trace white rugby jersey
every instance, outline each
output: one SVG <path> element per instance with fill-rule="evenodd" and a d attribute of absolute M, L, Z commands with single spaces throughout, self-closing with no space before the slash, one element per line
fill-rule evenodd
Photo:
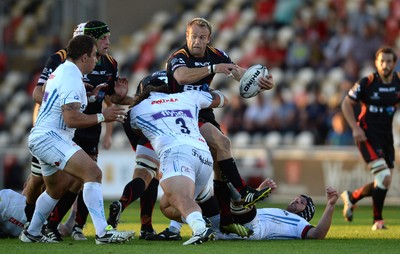
<path fill-rule="evenodd" d="M 313 226 L 303 218 L 295 214 L 282 209 L 276 208 L 262 208 L 257 210 L 257 216 L 250 222 L 243 225 L 254 231 L 254 234 L 247 239 L 249 240 L 262 240 L 285 239 L 305 239 L 307 233 Z M 218 231 L 217 238 L 223 240 L 240 239 L 244 239 L 234 234 L 225 235 L 219 232 Z"/>
<path fill-rule="evenodd" d="M 24 210 L 26 203 L 26 197 L 10 189 L 5 189 L 0 191 L 0 231 L 5 233 L 11 236 L 18 237 L 21 232 L 22 232 L 24 225 L 27 221 Z"/>
<path fill-rule="evenodd" d="M 205 140 L 200 133 L 198 125 L 198 114 L 201 108 L 206 108 L 212 103 L 212 95 L 206 91 L 192 91 L 170 94 L 155 92 L 151 92 L 150 97 L 146 99 L 131 109 L 130 115 L 131 117 L 131 127 L 135 129 L 140 129 L 143 133 L 150 141 L 154 149 L 159 155 L 169 148 L 185 144 L 204 150 L 209 150 Z"/>
<path fill-rule="evenodd" d="M 307 233 L 309 229 L 313 227 L 310 223 L 303 218 L 295 214 L 282 209 L 276 208 L 264 208 L 260 209 L 257 209 L 257 215 L 253 221 L 245 225 L 254 231 L 254 235 L 248 239 L 255 240 L 285 239 L 305 239 Z"/>
<path fill-rule="evenodd" d="M 67 135 L 73 138 L 75 128 L 68 128 L 65 123 L 62 114 L 62 105 L 78 102 L 81 103 L 80 111 L 83 112 L 87 105 L 87 97 L 85 88 L 82 79 L 82 74 L 78 67 L 73 62 L 67 61 L 60 65 L 50 76 L 46 84 L 45 90 L 41 106 L 34 126 L 31 132 L 31 138 L 40 134 L 46 133 L 51 130 L 55 131 L 61 135 Z"/>

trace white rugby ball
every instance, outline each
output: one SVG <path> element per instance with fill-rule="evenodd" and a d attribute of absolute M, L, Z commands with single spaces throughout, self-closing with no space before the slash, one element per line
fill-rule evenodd
<path fill-rule="evenodd" d="M 245 72 L 240 80 L 239 92 L 241 97 L 246 98 L 250 98 L 255 96 L 262 91 L 258 84 L 258 80 L 260 77 L 264 77 L 268 75 L 268 69 L 264 66 L 260 64 L 256 64 L 248 68 Z"/>

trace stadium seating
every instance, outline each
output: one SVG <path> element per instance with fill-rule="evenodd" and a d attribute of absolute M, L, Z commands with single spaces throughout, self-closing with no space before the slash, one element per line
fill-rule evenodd
<path fill-rule="evenodd" d="M 300 24 L 310 40 L 316 38 L 318 30 L 313 29 L 312 18 L 321 19 L 330 30 L 329 37 L 334 34 L 335 26 L 328 23 L 338 21 L 328 13 L 335 9 L 338 17 L 358 11 L 357 1 L 349 1 L 343 6 L 337 6 L 331 1 L 308 1 L 307 5 L 297 7 L 300 15 L 305 15 L 310 24 L 302 24 L 294 17 L 291 24 L 276 23 L 273 14 L 269 20 L 259 18 L 254 2 L 249 0 L 236 0 L 224 1 L 202 0 L 198 1 L 175 1 L 177 7 L 175 13 L 163 10 L 155 12 L 146 25 L 134 32 L 113 39 L 113 44 L 110 50 L 119 63 L 121 75 L 130 78 L 130 94 L 134 93 L 136 86 L 144 75 L 164 67 L 165 61 L 173 49 L 184 43 L 184 30 L 186 21 L 196 16 L 203 16 L 210 20 L 214 28 L 213 45 L 227 51 L 235 62 L 239 62 L 254 50 L 256 44 L 266 33 L 276 37 L 279 46 L 285 49 L 293 42 L 296 30 Z M 33 65 L 24 66 L 12 64 L 18 62 L 12 59 L 7 63 L 5 75 L 0 75 L 0 110 L 6 117 L 0 129 L 0 146 L 26 147 L 26 140 L 31 124 L 32 100 L 26 90 L 27 81 L 31 78 Z M 37 56 L 37 63 L 48 56 L 39 54 L 48 46 L 39 35 L 45 33 L 44 29 L 50 18 L 47 14 L 57 1 L 47 0 L 30 1 L 23 0 L 19 1 L 7 1 L 4 5 L 4 16 L 1 21 L 4 37 L 1 45 L 13 50 L 21 50 Z M 340 84 L 347 78 L 346 73 L 342 66 L 335 66 L 325 69 L 323 61 L 319 66 L 309 64 L 297 70 L 289 70 L 284 65 L 268 69 L 274 76 L 277 87 L 284 85 L 291 89 L 293 100 L 299 99 L 299 93 L 308 92 L 311 83 L 317 83 L 323 95 L 332 98 L 341 98 Z M 233 146 L 254 145 L 263 145 L 270 147 L 285 145 L 310 146 L 316 140 L 312 133 L 306 132 L 285 134 L 282 130 L 251 136 L 247 133 L 228 133 L 231 137 Z M 391 0 L 368 2 L 368 14 L 377 21 L 385 20 L 390 15 L 398 19 L 390 10 Z M 113 147 L 130 147 L 121 128 L 116 128 Z M 215 83 L 228 94 L 237 92 L 236 86 L 216 77 Z M 368 65 L 360 67 L 359 77 L 374 70 Z M 329 107 L 337 107 L 340 99 L 325 102 L 334 104 Z M 326 38 L 318 44 L 323 47 Z M 217 114 L 218 118 L 223 115 L 223 110 Z M 273 101 L 273 90 L 269 99 Z M 301 106 L 298 100 L 295 105 Z M 250 101 L 244 101 L 245 105 Z"/>

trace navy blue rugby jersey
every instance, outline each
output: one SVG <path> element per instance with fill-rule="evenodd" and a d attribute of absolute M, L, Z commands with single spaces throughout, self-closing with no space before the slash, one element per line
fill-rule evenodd
<path fill-rule="evenodd" d="M 361 103 L 361 111 L 358 117 L 360 127 L 367 131 L 371 130 L 377 132 L 392 133 L 392 126 L 393 118 L 397 108 L 397 105 L 400 101 L 400 73 L 395 71 L 391 83 L 383 83 L 377 71 L 370 75 L 361 79 L 349 90 L 348 95 L 351 99 Z"/>
<path fill-rule="evenodd" d="M 229 56 L 223 51 L 207 45 L 205 56 L 198 59 L 190 54 L 186 44 L 173 53 L 169 58 L 167 62 L 167 75 L 170 88 L 172 92 L 180 92 L 188 90 L 199 90 L 208 91 L 215 74 L 211 74 L 204 78 L 194 83 L 190 84 L 181 85 L 174 79 L 173 74 L 177 68 L 184 66 L 190 68 L 203 67 L 208 66 L 213 64 L 226 63 L 233 63 Z"/>

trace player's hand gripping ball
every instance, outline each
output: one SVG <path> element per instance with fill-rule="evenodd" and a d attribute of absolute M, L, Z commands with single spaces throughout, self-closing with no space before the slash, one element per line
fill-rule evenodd
<path fill-rule="evenodd" d="M 240 80 L 239 92 L 241 97 L 246 98 L 250 98 L 255 96 L 259 93 L 261 92 L 261 88 L 258 84 L 258 81 L 259 77 L 266 77 L 268 74 L 268 69 L 264 66 L 260 64 L 256 64 L 248 68 Z"/>

